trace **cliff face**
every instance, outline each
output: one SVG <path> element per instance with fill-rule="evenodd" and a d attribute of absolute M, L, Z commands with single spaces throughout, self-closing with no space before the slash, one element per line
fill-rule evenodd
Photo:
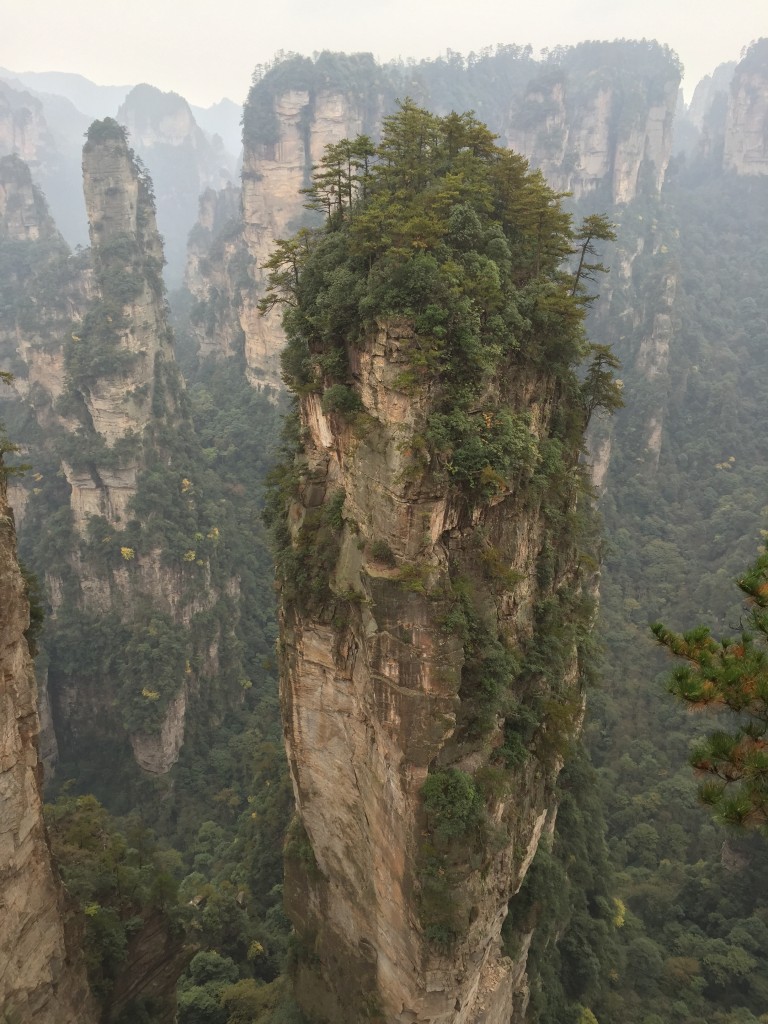
<path fill-rule="evenodd" d="M 666 82 L 656 84 L 656 98 L 649 97 L 640 83 L 618 81 L 597 71 L 592 76 L 560 74 L 553 83 L 532 83 L 511 114 L 504 135 L 509 147 L 526 155 L 543 173 L 548 182 L 558 190 L 571 192 L 577 200 L 593 193 L 599 193 L 599 201 L 613 204 L 630 202 L 644 187 L 659 192 L 663 183 L 671 152 L 673 120 L 680 76 L 674 75 Z"/>
<path fill-rule="evenodd" d="M 109 120 L 92 125 L 84 152 L 84 180 L 92 243 L 91 254 L 72 256 L 58 236 L 20 243 L 5 235 L 12 276 L 5 284 L 11 312 L 0 335 L 3 368 L 15 372 L 14 436 L 27 445 L 36 471 L 24 495 L 27 556 L 45 580 L 52 613 L 45 641 L 50 662 L 51 706 L 61 749 L 70 751 L 82 743 L 99 744 L 107 735 L 131 749 L 135 761 L 148 772 L 166 773 L 180 756 L 190 695 L 218 666 L 220 601 L 236 600 L 237 583 L 223 571 L 214 580 L 211 563 L 218 546 L 218 527 L 198 503 L 202 461 L 183 410 L 185 399 L 174 357 L 161 274 L 163 255 L 148 179 L 139 171 L 118 124 Z M 86 664 L 76 652 L 79 643 L 95 652 L 102 632 L 106 646 Z M 108 654 L 112 645 L 134 651 L 134 665 Z M 194 635 L 193 623 L 207 617 L 207 629 Z M 15 192 L 24 197 L 31 187 L 27 177 Z"/>
<path fill-rule="evenodd" d="M 79 390 L 86 405 L 89 424 L 111 446 L 131 433 L 140 437 L 152 417 L 152 400 L 159 384 L 157 366 L 174 360 L 167 322 L 160 271 L 165 260 L 146 180 L 142 179 L 120 132 L 100 138 L 94 137 L 86 144 L 83 156 L 84 189 L 92 248 L 100 278 L 97 300 L 115 328 L 109 345 L 122 355 L 114 367 L 88 367 Z M 95 334 L 85 338 L 85 346 L 95 347 L 102 338 Z M 84 342 L 80 335 L 73 336 L 76 346 Z M 123 467 L 128 474 L 135 472 L 135 465 Z M 106 305 L 116 307 L 107 312 Z"/>
<path fill-rule="evenodd" d="M 41 772 L 36 743 L 39 729 L 35 677 L 25 634 L 30 621 L 25 587 L 16 559 L 13 515 L 7 502 L 4 472 L 0 463 L 0 721 L 0 906 L 0 957 L 4 966 L 0 976 L 0 1005 L 9 1020 L 34 1021 L 44 1024 L 90 1024 L 98 1019 L 88 986 L 84 966 L 75 949 L 76 929 L 68 924 L 61 885 L 53 870 L 42 817 Z"/>
<path fill-rule="evenodd" d="M 156 448 L 158 433 L 166 431 L 167 445 L 182 429 L 180 379 L 175 364 L 162 281 L 163 251 L 155 220 L 150 181 L 140 173 L 118 124 L 108 120 L 92 125 L 83 158 L 84 188 L 89 219 L 96 283 L 94 298 L 71 340 L 67 355 L 68 385 L 66 410 L 80 422 L 72 436 L 85 442 L 64 445 L 62 467 L 70 488 L 69 502 L 75 534 L 87 543 L 93 540 L 96 521 L 121 556 L 105 566 L 94 550 L 72 552 L 68 573 L 49 572 L 52 607 L 66 619 L 73 599 L 84 616 L 117 616 L 133 633 L 156 629 L 154 615 L 182 642 L 194 615 L 210 610 L 219 595 L 214 587 L 189 595 L 182 569 L 169 564 L 164 550 L 156 543 L 137 544 L 135 529 L 129 541 L 120 542 L 120 534 L 136 516 L 135 503 L 141 499 L 141 478 L 163 457 Z M 138 686 L 148 704 L 162 701 L 163 714 L 127 728 L 135 761 L 146 771 L 163 774 L 177 761 L 183 741 L 189 689 L 199 678 L 189 665 L 190 649 L 186 661 L 177 654 L 164 693 L 154 686 Z M 114 704 L 114 694 L 104 702 L 103 665 L 74 676 L 54 660 L 54 709 L 59 727 L 71 746 L 86 741 L 100 715 L 112 723 L 105 730 L 120 734 L 125 728 Z M 216 660 L 213 646 L 207 649 L 198 668 L 215 669 Z M 73 570 L 77 581 L 76 592 L 66 583 Z"/>
<path fill-rule="evenodd" d="M 153 181 L 157 202 L 159 227 L 165 242 L 169 285 L 176 287 L 180 282 L 184 264 L 187 237 L 195 222 L 199 195 L 207 188 L 223 188 L 231 179 L 235 170 L 235 158 L 224 151 L 223 146 L 214 146 L 200 128 L 186 100 L 174 93 L 167 93 L 148 85 L 140 85 L 132 89 L 118 110 L 117 121 L 128 129 L 131 144 L 147 167 Z"/>
<path fill-rule="evenodd" d="M 208 188 L 200 197 L 198 221 L 189 238 L 184 284 L 194 299 L 189 320 L 189 331 L 199 358 L 226 358 L 241 355 L 244 349 L 243 332 L 239 316 L 243 305 L 243 293 L 251 290 L 250 258 L 243 234 L 241 190 L 232 185 L 218 192 Z"/>
<path fill-rule="evenodd" d="M 92 279 L 87 258 L 73 256 L 57 230 L 44 198 L 33 181 L 29 167 L 16 155 L 0 158 L 0 245 L 5 257 L 5 271 L 0 287 L 4 314 L 0 321 L 0 362 L 3 368 L 15 374 L 14 389 L 34 406 L 39 420 L 50 428 L 62 421 L 52 407 L 64 388 L 64 349 L 71 336 L 73 320 L 81 320 L 92 289 Z M 16 500 L 17 516 L 24 510 Z"/>
<path fill-rule="evenodd" d="M 15 241 L 34 241 L 56 237 L 58 233 L 39 190 L 33 185 L 27 164 L 17 155 L 3 157 L 0 161 L 0 236 Z"/>
<path fill-rule="evenodd" d="M 660 464 L 668 419 L 674 418 L 668 381 L 670 374 L 681 373 L 685 384 L 699 372 L 700 356 L 689 357 L 695 369 L 685 368 L 685 352 L 691 344 L 685 325 L 697 318 L 689 296 L 697 287 L 684 283 L 681 267 L 687 262 L 679 243 L 681 227 L 691 230 L 685 219 L 691 216 L 681 198 L 686 189 L 710 188 L 713 224 L 721 225 L 727 203 L 742 204 L 747 183 L 728 185 L 723 169 L 745 179 L 768 174 L 764 141 L 768 136 L 768 44 L 763 40 L 751 46 L 739 64 L 722 65 L 698 85 L 688 110 L 680 114 L 680 142 L 686 158 L 681 170 L 669 182 L 663 196 L 651 198 L 652 206 L 638 204 L 615 212 L 618 228 L 618 242 L 606 295 L 594 324 L 595 334 L 616 344 L 630 389 L 640 389 L 641 398 L 633 403 L 635 411 L 629 434 L 635 447 L 635 468 L 653 476 Z M 594 437 L 594 443 L 603 453 L 598 465 L 598 486 L 611 476 L 606 459 L 608 437 Z M 725 199 L 729 187 L 733 198 Z M 748 294 L 757 294 L 754 284 Z M 758 193 L 754 203 L 762 202 Z"/>
<path fill-rule="evenodd" d="M 198 320 L 192 330 L 202 353 L 228 355 L 234 338 L 241 338 L 250 381 L 280 386 L 279 355 L 285 342 L 277 314 L 259 315 L 257 305 L 265 290 L 264 264 L 276 239 L 283 238 L 308 218 L 301 194 L 326 145 L 363 132 L 375 138 L 380 134 L 383 117 L 394 109 L 396 96 L 415 95 L 430 109 L 443 109 L 450 88 L 458 89 L 465 107 L 494 110 L 489 123 L 506 145 L 527 157 L 553 187 L 602 207 L 630 202 L 639 195 L 653 195 L 661 189 L 672 150 L 672 129 L 680 77 L 679 63 L 670 52 L 654 43 L 598 43 L 563 49 L 539 64 L 523 53 L 513 63 L 513 74 L 504 64 L 504 53 L 489 58 L 485 75 L 476 76 L 460 64 L 433 81 L 429 66 L 403 79 L 399 69 L 327 53 L 314 63 L 298 57 L 277 65 L 253 86 L 244 113 L 244 146 L 241 229 L 236 244 L 233 230 L 224 242 L 247 250 L 248 263 L 232 262 L 238 284 L 222 285 L 219 272 L 204 269 L 217 261 L 199 254 L 206 231 L 198 228 L 186 277 L 195 298 Z M 343 77 L 334 62 L 351 64 Z M 210 255 L 220 252 L 222 241 L 215 241 Z"/>
<path fill-rule="evenodd" d="M 79 182 L 80 176 L 79 166 L 83 132 L 89 121 L 61 97 L 39 96 L 24 89 L 18 81 L 8 82 L 0 80 L 0 156 L 16 155 L 30 166 L 36 184 L 41 186 L 53 210 L 60 228 L 71 244 L 85 243 L 86 225 Z"/>
<path fill-rule="evenodd" d="M 275 497 L 287 512 L 276 526 L 278 578 L 281 586 L 281 704 L 298 815 L 286 843 L 286 905 L 299 937 L 297 991 L 302 1007 L 316 1020 L 504 1024 L 525 1014 L 527 936 L 517 935 L 502 949 L 501 924 L 556 810 L 554 788 L 565 750 L 582 717 L 580 645 L 589 631 L 592 609 L 578 548 L 588 546 L 578 460 L 587 407 L 571 366 L 584 355 L 581 306 L 560 275 L 556 243 L 544 258 L 526 206 L 542 183 L 521 158 L 493 146 L 493 136 L 469 116 L 438 118 L 410 104 L 387 122 L 378 156 L 392 154 L 359 183 L 359 205 L 336 209 L 324 229 L 301 236 L 307 251 L 286 281 L 286 379 L 299 397 L 298 452 Z M 457 174 L 466 201 L 449 205 L 424 232 L 422 213 Z M 429 138 L 417 178 L 404 139 Z M 547 230 L 557 234 L 566 224 L 551 192 Z M 498 206 L 498 220 L 473 199 L 485 185 Z M 372 304 L 409 310 L 371 315 Z M 478 271 L 490 291 L 476 289 Z"/>
<path fill-rule="evenodd" d="M 44 116 L 41 103 L 28 93 L 14 89 L 6 82 L 0 81 L 0 155 L 15 154 L 28 163 L 39 165 L 54 146 L 54 142 Z"/>
<path fill-rule="evenodd" d="M 768 39 L 763 39 L 752 45 L 743 59 L 736 67 L 731 85 L 725 131 L 723 163 L 725 168 L 741 175 L 768 175 Z"/>
<path fill-rule="evenodd" d="M 308 433 L 300 496 L 290 511 L 293 537 L 343 494 L 343 526 L 327 604 L 311 613 L 298 599 L 284 605 L 282 629 L 282 695 L 287 745 L 298 811 L 315 859 L 303 849 L 299 833 L 287 842 L 286 903 L 306 957 L 297 981 L 303 1004 L 322 1019 L 351 1022 L 361 1020 L 506 1024 L 526 1002 L 525 952 L 512 959 L 501 951 L 500 934 L 510 896 L 518 890 L 549 819 L 552 826 L 551 788 L 559 766 L 559 756 L 524 759 L 495 791 L 491 779 L 504 777 L 505 717 L 498 716 L 485 737 L 468 730 L 470 665 L 457 630 L 449 625 L 456 607 L 449 595 L 458 578 L 479 596 L 483 619 L 494 623 L 507 650 L 531 651 L 543 637 L 539 611 L 577 585 L 578 568 L 567 550 L 545 573 L 548 523 L 538 504 L 526 508 L 525 484 L 470 512 L 428 472 L 414 472 L 415 455 L 405 439 L 422 435 L 431 412 L 429 395 L 407 395 L 399 382 L 408 364 L 414 333 L 407 323 L 383 322 L 351 361 L 364 412 L 376 425 L 362 435 L 324 412 L 316 395 L 302 400 L 302 423 Z M 429 830 L 423 795 L 429 772 L 457 770 L 487 786 L 488 831 L 440 861 L 441 839 Z M 521 376 L 501 383 L 505 400 L 529 417 L 533 437 L 545 439 L 556 414 L 555 382 Z M 564 656 L 556 688 L 572 708 L 579 706 L 575 647 Z"/>
<path fill-rule="evenodd" d="M 713 105 L 717 103 L 720 97 L 728 95 L 736 66 L 736 62 L 727 62 L 717 67 L 711 75 L 706 75 L 696 86 L 687 110 L 687 114 L 694 127 L 700 130 L 704 130 Z"/>
<path fill-rule="evenodd" d="M 340 92 L 298 90 L 290 89 L 274 97 L 273 113 L 277 127 L 275 141 L 244 145 L 242 207 L 244 228 L 243 235 L 250 260 L 252 287 L 242 294 L 240 322 L 244 335 L 245 358 L 251 382 L 280 386 L 280 354 L 285 342 L 277 313 L 261 316 L 256 305 L 264 291 L 266 278 L 262 267 L 272 250 L 276 239 L 285 237 L 303 212 L 300 190 L 308 184 L 312 166 L 320 161 L 325 146 L 360 134 L 364 129 L 363 109 L 351 97 Z"/>

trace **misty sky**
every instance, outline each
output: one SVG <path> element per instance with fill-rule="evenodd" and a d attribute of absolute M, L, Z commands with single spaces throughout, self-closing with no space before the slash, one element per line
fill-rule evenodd
<path fill-rule="evenodd" d="M 135 84 L 142 81 L 183 94 L 189 101 L 205 106 L 225 96 L 240 102 L 245 98 L 255 64 L 269 61 L 279 49 L 309 54 L 324 49 L 371 52 L 379 59 L 437 56 L 448 48 L 464 53 L 497 43 L 533 44 L 534 50 L 588 39 L 655 38 L 676 50 L 686 66 L 686 94 L 688 99 L 696 82 L 721 62 L 737 59 L 743 46 L 768 32 L 768 0 L 556 0 L 379 0 L 291 0 L 90 0 L 3 0 L 0 65 L 16 71 L 75 71 L 101 84 Z"/>

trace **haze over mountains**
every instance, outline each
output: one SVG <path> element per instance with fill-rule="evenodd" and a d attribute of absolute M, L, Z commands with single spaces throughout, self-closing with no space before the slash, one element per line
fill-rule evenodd
<path fill-rule="evenodd" d="M 192 109 L 182 97 L 147 86 L 100 86 L 78 75 L 54 72 L 15 72 L 0 68 L 0 121 L 3 125 L 2 153 L 16 153 L 29 163 L 36 180 L 45 193 L 60 229 L 71 245 L 87 245 L 88 233 L 80 179 L 80 153 L 85 132 L 92 119 L 113 116 L 130 129 L 132 145 L 149 169 L 159 196 L 159 226 L 166 241 L 167 275 L 170 285 L 180 285 L 185 257 L 186 238 L 195 221 L 199 194 L 208 187 L 219 187 L 236 174 L 241 146 L 240 133 L 241 107 L 225 99 L 207 109 Z"/>
<path fill-rule="evenodd" d="M 11 727 L 0 733 L 2 811 L 0 893 L 14 912 L 0 919 L 1 1002 L 45 1024 L 133 1019 L 160 1024 L 182 1024 L 304 1024 L 308 1021 L 456 1024 L 760 1024 L 768 991 L 768 898 L 764 846 L 724 834 L 696 804 L 685 751 L 708 723 L 679 715 L 654 675 L 665 667 L 646 628 L 652 618 L 682 629 L 704 618 L 727 631 L 741 614 L 729 583 L 753 558 L 768 499 L 768 39 L 704 79 L 684 108 L 677 55 L 658 42 L 624 40 L 559 48 L 538 60 L 527 47 L 499 46 L 469 58 L 378 65 L 367 53 L 284 57 L 256 74 L 243 111 L 243 160 L 210 130 L 234 114 L 226 103 L 204 123 L 182 97 L 144 84 L 106 95 L 109 115 L 92 124 L 77 104 L 101 103 L 99 88 L 70 75 L 0 82 L 0 417 L 34 469 L 22 478 L 0 469 L 1 637 L 0 697 Z M 67 904 L 42 837 L 34 698 L 25 640 L 37 645 L 42 743 L 53 771 L 50 835 L 72 902 Z M 600 666 L 592 626 L 601 546 L 592 521 L 588 458 L 605 525 Z M 84 184 L 90 247 L 75 252 L 59 232 Z M 26 624 L 36 572 L 48 619 L 42 634 Z M 24 921 L 38 922 L 49 943 L 15 956 Z M 261 520 L 270 469 L 272 549 Z M 17 570 L 8 495 L 28 579 Z M 45 879 L 43 904 L 26 901 L 35 877 Z M 280 441 L 286 383 L 296 399 Z M 276 656 L 282 681 L 282 721 L 277 706 Z M 83 998 L 85 968 L 98 1008 Z"/>

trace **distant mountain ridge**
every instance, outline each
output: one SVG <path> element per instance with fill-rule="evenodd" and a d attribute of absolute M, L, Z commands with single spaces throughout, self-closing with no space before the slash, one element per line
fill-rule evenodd
<path fill-rule="evenodd" d="M 0 67 L 0 78 L 8 81 L 11 85 L 21 87 L 42 98 L 63 97 L 90 121 L 97 118 L 112 116 L 139 82 L 122 85 L 101 85 L 79 74 L 64 72 L 20 72 Z M 224 96 L 217 102 L 207 107 L 190 104 L 196 120 L 205 133 L 220 135 L 227 149 L 237 155 L 241 142 L 240 122 L 242 115 L 242 105 Z"/>
<path fill-rule="evenodd" d="M 113 113 L 122 102 L 134 85 L 108 86 L 100 85 L 79 74 L 64 72 L 35 72 L 31 71 L 19 72 L 0 67 L 0 77 L 17 81 L 26 88 L 34 91 L 54 94 L 65 97 L 90 119 L 103 117 Z"/>

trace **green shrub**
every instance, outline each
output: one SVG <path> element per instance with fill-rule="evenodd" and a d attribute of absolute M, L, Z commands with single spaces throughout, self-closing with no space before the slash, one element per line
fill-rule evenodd
<path fill-rule="evenodd" d="M 369 550 L 370 556 L 372 560 L 391 568 L 396 566 L 396 558 L 390 546 L 385 540 L 377 539 L 371 543 Z"/>
<path fill-rule="evenodd" d="M 333 530 L 337 532 L 341 532 L 344 526 L 343 508 L 346 496 L 344 489 L 337 489 L 326 500 L 324 508 L 324 519 L 326 524 Z"/>
<path fill-rule="evenodd" d="M 322 399 L 322 411 L 327 414 L 336 414 L 346 419 L 363 410 L 363 405 L 357 392 L 350 386 L 342 384 L 334 384 L 324 392 Z"/>
<path fill-rule="evenodd" d="M 421 792 L 430 829 L 439 839 L 450 840 L 460 838 L 478 826 L 483 818 L 483 800 L 471 775 L 458 769 L 452 768 L 428 775 Z"/>

